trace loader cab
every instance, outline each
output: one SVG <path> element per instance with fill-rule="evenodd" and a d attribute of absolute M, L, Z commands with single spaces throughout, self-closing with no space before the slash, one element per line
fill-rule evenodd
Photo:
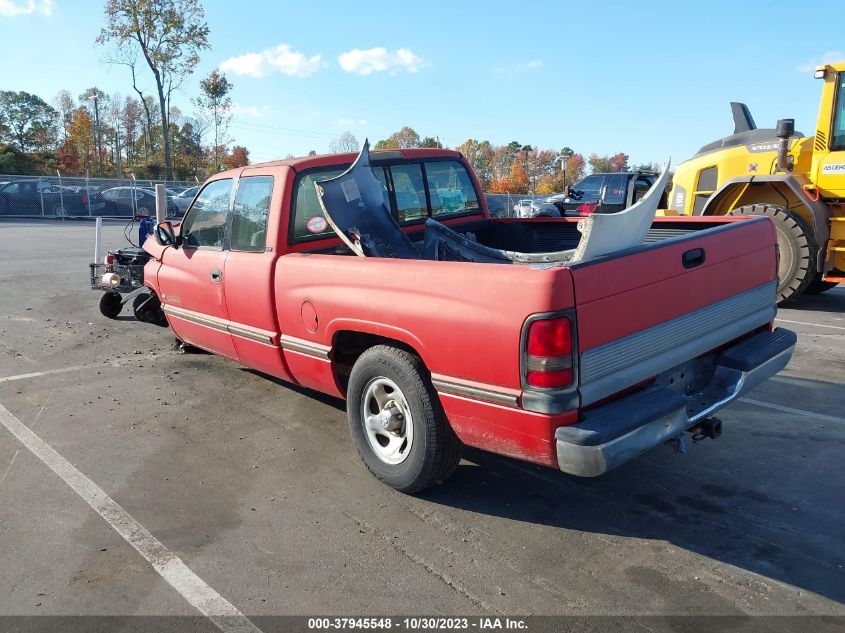
<path fill-rule="evenodd" d="M 837 63 L 816 68 L 815 77 L 824 81 L 818 119 L 816 135 L 814 140 L 812 170 L 817 188 L 822 197 L 830 199 L 845 199 L 845 63 Z"/>

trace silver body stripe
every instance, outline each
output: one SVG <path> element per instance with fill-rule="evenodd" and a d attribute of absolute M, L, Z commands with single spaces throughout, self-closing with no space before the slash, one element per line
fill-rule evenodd
<path fill-rule="evenodd" d="M 776 282 L 772 281 L 703 308 L 584 352 L 581 356 L 580 373 L 581 406 L 590 404 L 717 347 L 773 320 L 776 313 L 775 296 Z"/>
<path fill-rule="evenodd" d="M 274 338 L 262 330 L 241 324 L 231 322 L 211 316 L 199 314 L 193 312 L 185 309 L 167 305 L 162 306 L 165 313 L 176 317 L 202 325 L 207 327 L 266 344 L 272 344 Z"/>
<path fill-rule="evenodd" d="M 447 393 L 470 397 L 471 398 L 509 406 L 516 406 L 518 402 L 517 396 L 512 394 L 495 390 L 465 385 L 446 380 L 432 378 L 432 384 L 437 391 Z"/>
<path fill-rule="evenodd" d="M 330 355 L 331 348 L 311 342 L 306 340 L 300 339 L 286 335 L 282 335 L 281 340 L 281 348 L 301 353 L 324 360 L 328 360 Z"/>

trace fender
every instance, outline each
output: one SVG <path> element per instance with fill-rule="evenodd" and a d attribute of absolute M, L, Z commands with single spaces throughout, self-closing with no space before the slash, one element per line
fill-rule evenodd
<path fill-rule="evenodd" d="M 825 270 L 827 246 L 830 236 L 830 211 L 827 205 L 820 200 L 812 200 L 803 192 L 803 186 L 813 184 L 805 177 L 795 174 L 779 175 L 742 176 L 729 180 L 714 192 L 698 215 L 724 215 L 732 209 L 742 205 L 742 197 L 745 191 L 738 191 L 741 185 L 765 184 L 770 183 L 785 186 L 806 209 L 812 218 L 812 226 L 816 242 L 819 247 L 817 255 L 817 270 L 821 271 Z M 769 201 L 773 204 L 778 204 L 778 200 L 774 198 Z"/>
<path fill-rule="evenodd" d="M 428 367 L 429 358 L 426 347 L 420 339 L 407 330 L 397 327 L 374 322 L 351 318 L 336 318 L 326 325 L 325 339 L 334 348 L 336 334 L 343 331 L 357 332 L 397 340 L 407 345 L 417 352 Z"/>

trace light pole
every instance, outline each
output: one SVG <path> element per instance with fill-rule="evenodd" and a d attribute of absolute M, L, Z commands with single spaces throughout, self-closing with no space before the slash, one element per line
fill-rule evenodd
<path fill-rule="evenodd" d="M 566 171 L 568 160 L 568 154 L 565 152 L 561 152 L 561 162 L 563 177 L 563 193 L 566 194 L 567 187 L 567 183 L 566 178 L 567 178 Z"/>

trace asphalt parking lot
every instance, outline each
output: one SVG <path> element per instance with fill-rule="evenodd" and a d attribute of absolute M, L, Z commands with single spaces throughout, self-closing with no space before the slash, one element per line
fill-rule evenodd
<path fill-rule="evenodd" d="M 380 485 L 362 466 L 350 440 L 343 403 L 268 378 L 216 356 L 179 352 L 168 330 L 136 322 L 128 310 L 115 322 L 101 316 L 86 280 L 93 245 L 91 224 L 2 222 L 0 230 L 0 405 L 35 437 L 27 445 L 0 426 L 0 615 L 197 615 L 193 605 L 66 481 L 77 471 L 104 492 L 169 554 L 184 562 L 198 580 L 244 615 L 325 614 L 845 615 L 845 289 L 839 288 L 779 312 L 779 324 L 799 332 L 798 351 L 787 370 L 723 412 L 724 436 L 693 446 L 685 457 L 662 448 L 595 480 L 580 480 L 554 471 L 470 450 L 448 484 L 413 498 Z M 61 476 L 43 460 L 47 445 L 72 468 Z M 106 226 L 106 245 L 123 246 L 122 225 Z"/>

